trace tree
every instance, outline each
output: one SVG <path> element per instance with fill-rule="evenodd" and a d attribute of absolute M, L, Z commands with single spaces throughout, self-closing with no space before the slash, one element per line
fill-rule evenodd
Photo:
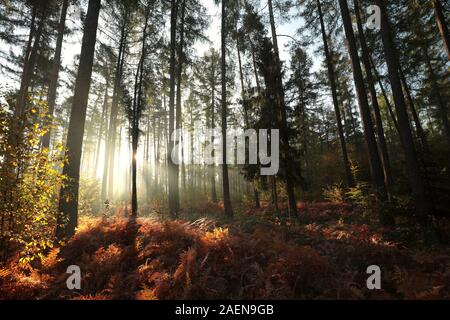
<path fill-rule="evenodd" d="M 175 0 L 171 0 L 170 29 L 170 61 L 169 74 L 170 78 L 169 83 L 169 141 L 167 153 L 169 182 L 168 196 L 169 200 L 169 209 L 172 216 L 176 217 L 180 208 L 179 203 L 179 196 L 178 167 L 173 160 L 172 155 L 174 148 L 174 142 L 172 138 L 175 127 L 175 96 L 176 74 L 176 40 L 178 12 L 178 2 Z"/>
<path fill-rule="evenodd" d="M 412 192 L 412 196 L 416 207 L 416 211 L 421 223 L 428 224 L 428 215 L 432 213 L 433 207 L 431 202 L 426 192 L 424 183 L 416 153 L 410 126 L 399 72 L 400 68 L 396 47 L 394 42 L 393 35 L 386 5 L 382 0 L 376 0 L 376 4 L 381 8 L 381 34 L 386 62 L 388 67 L 388 72 L 394 100 L 399 128 L 400 139 L 407 166 L 410 187 Z"/>
<path fill-rule="evenodd" d="M 194 68 L 194 76 L 198 83 L 194 89 L 194 92 L 206 106 L 206 126 L 215 129 L 216 125 L 216 111 L 219 107 L 218 102 L 217 95 L 220 89 L 221 83 L 221 58 L 219 53 L 215 49 L 211 48 L 208 52 L 195 63 Z M 216 187 L 215 164 L 211 164 L 209 167 L 209 172 L 211 188 L 211 200 L 215 203 L 218 201 Z M 210 138 L 210 142 L 212 151 L 211 157 L 215 159 L 214 136 L 213 134 Z"/>
<path fill-rule="evenodd" d="M 177 44 L 176 89 L 176 129 L 180 132 L 183 127 L 182 102 L 182 91 L 183 73 L 190 67 L 191 62 L 187 53 L 192 53 L 192 48 L 197 40 L 206 40 L 204 33 L 207 23 L 205 8 L 198 0 L 183 0 L 181 3 L 181 15 L 180 20 L 177 26 L 179 37 L 178 35 L 179 40 Z M 183 185 L 183 190 L 185 187 L 186 178 L 185 173 L 185 164 L 183 160 L 181 170 Z M 181 158 L 184 159 L 183 137 L 182 135 L 176 138 L 180 140 L 181 150 Z M 179 177 L 179 167 L 177 164 L 177 175 Z M 180 181 L 178 177 L 176 181 Z"/>
<path fill-rule="evenodd" d="M 242 109 L 244 117 L 245 129 L 250 129 L 249 109 L 250 100 L 247 96 L 246 91 L 242 58 L 242 55 L 245 55 L 246 46 L 245 41 L 248 36 L 246 33 L 245 27 L 242 28 L 245 30 L 239 30 L 238 26 L 238 22 L 241 18 L 241 8 L 238 1 L 237 3 L 233 13 L 234 25 L 234 32 L 232 35 L 234 36 L 236 43 L 236 48 L 238 60 L 239 76 L 240 83 L 241 89 L 241 99 Z M 256 208 L 260 208 L 260 198 L 258 189 L 254 186 L 253 190 L 255 205 Z M 249 49 L 252 53 L 253 61 L 253 65 L 256 71 L 256 67 L 254 57 L 254 52 L 250 49 Z M 257 88 L 259 88 L 259 78 L 256 72 L 256 80 Z"/>
<path fill-rule="evenodd" d="M 37 3 L 39 4 L 34 4 L 32 21 L 30 27 L 29 39 L 25 51 L 22 75 L 20 86 L 16 102 L 15 115 L 18 116 L 22 115 L 25 110 L 25 105 L 28 98 L 28 91 L 37 60 L 38 53 L 41 43 L 41 39 L 46 21 L 48 12 L 47 11 L 47 3 Z M 35 20 L 38 15 L 40 18 L 37 29 L 35 29 Z"/>
<path fill-rule="evenodd" d="M 58 240 L 71 236 L 75 233 L 78 217 L 78 201 L 80 164 L 83 142 L 84 127 L 85 123 L 88 97 L 90 87 L 97 32 L 98 21 L 101 4 L 101 0 L 89 0 L 88 10 L 85 22 L 80 56 L 80 60 L 76 82 L 68 132 L 66 157 L 67 161 L 63 169 L 63 173 L 67 178 L 66 184 L 62 187 L 60 192 L 59 209 L 61 213 L 59 217 L 56 233 Z"/>
<path fill-rule="evenodd" d="M 139 142 L 140 128 L 140 124 L 145 106 L 143 99 L 144 91 L 144 70 L 146 55 L 146 42 L 148 35 L 148 28 L 151 8 L 148 4 L 145 9 L 144 26 L 142 33 L 142 47 L 138 65 L 135 76 L 134 95 L 132 100 L 126 95 L 125 97 L 126 101 L 124 104 L 126 108 L 126 113 L 129 123 L 131 139 L 132 151 L 132 198 L 131 202 L 132 206 L 132 212 L 131 216 L 136 219 L 138 208 L 137 195 L 137 151 Z"/>
<path fill-rule="evenodd" d="M 113 190 L 114 182 L 114 171 L 117 131 L 119 107 L 119 101 L 121 92 L 125 61 L 127 50 L 127 44 L 130 28 L 131 14 L 135 7 L 135 2 L 131 1 L 119 2 L 115 5 L 111 6 L 112 14 L 114 18 L 118 23 L 116 27 L 119 29 L 120 38 L 114 78 L 113 96 L 109 120 L 108 137 L 105 152 L 105 163 L 103 175 L 101 199 L 106 201 L 107 195 L 110 199 L 114 198 Z"/>
<path fill-rule="evenodd" d="M 179 42 L 177 46 L 177 56 L 176 95 L 176 126 L 177 132 L 181 132 L 182 126 L 182 113 L 181 96 L 182 98 L 181 86 L 183 71 L 184 56 L 185 36 L 185 30 L 186 8 L 186 0 L 183 0 L 181 4 L 181 17 L 180 21 Z M 184 159 L 182 158 L 183 146 L 182 136 L 181 134 L 176 137 L 180 140 L 181 151 L 181 155 L 179 154 L 177 155 L 181 157 L 182 164 L 183 162 L 182 168 L 184 168 Z M 176 166 L 176 176 L 177 184 L 179 184 L 179 163 Z M 177 203 L 180 203 L 180 199 L 176 199 Z M 178 198 L 180 194 L 178 190 L 177 196 Z M 183 178 L 184 176 L 184 170 L 183 173 Z"/>
<path fill-rule="evenodd" d="M 375 116 L 375 120 L 380 154 L 381 158 L 385 182 L 385 184 L 388 189 L 388 194 L 393 182 L 392 173 L 390 161 L 384 131 L 378 100 L 378 96 L 375 87 L 375 83 L 372 70 L 370 55 L 370 51 L 368 47 L 364 33 L 359 2 L 359 0 L 354 0 L 354 4 L 358 31 L 359 41 L 362 53 L 362 58 L 366 74 L 366 79 L 368 90 L 370 94 L 372 104 L 373 112 Z"/>
<path fill-rule="evenodd" d="M 310 173 L 311 173 L 310 166 L 311 154 L 314 144 L 311 139 L 314 134 L 312 128 L 316 119 L 312 111 L 313 107 L 316 103 L 318 95 L 318 87 L 315 81 L 315 74 L 311 72 L 313 62 L 305 51 L 300 43 L 296 42 L 290 47 L 291 58 L 290 65 L 291 75 L 286 83 L 286 101 L 289 107 L 288 112 L 288 117 L 293 120 L 290 125 L 292 133 L 292 142 L 296 147 L 293 154 L 295 157 L 292 161 L 298 173 L 298 182 L 303 189 L 307 190 L 312 179 Z M 303 166 L 305 174 L 303 178 Z"/>
<path fill-rule="evenodd" d="M 355 85 L 361 117 L 363 122 L 364 132 L 372 180 L 377 192 L 377 196 L 380 200 L 384 200 L 386 197 L 386 192 L 384 178 L 373 127 L 365 85 L 357 49 L 355 37 L 348 7 L 347 0 L 339 0 L 340 9 L 346 36 L 348 49 L 351 61 Z M 383 221 L 387 217 L 382 217 Z"/>
<path fill-rule="evenodd" d="M 317 0 L 317 8 L 319 16 L 322 37 L 324 48 L 325 57 L 327 66 L 329 83 L 331 90 L 336 119 L 338 131 L 340 142 L 345 176 L 348 187 L 353 185 L 353 178 L 350 169 L 350 163 L 348 157 L 347 147 L 344 134 L 340 109 L 338 102 L 338 98 L 334 66 L 330 52 L 328 44 L 327 33 L 326 33 L 323 15 L 322 8 L 320 0 Z"/>
<path fill-rule="evenodd" d="M 446 50 L 449 61 L 450 59 L 450 34 L 445 18 L 443 7 L 440 1 L 438 0 L 432 0 L 432 2 L 435 12 L 435 16 L 438 27 L 441 35 L 445 50 Z"/>
<path fill-rule="evenodd" d="M 292 169 L 290 155 L 289 156 L 290 149 L 288 128 L 284 93 L 280 59 L 278 45 L 272 0 L 268 0 L 269 16 L 271 29 L 275 63 L 275 70 L 274 70 L 276 78 L 276 90 L 275 90 L 277 105 L 277 116 L 279 121 L 281 138 L 282 156 L 282 160 L 284 164 L 285 174 L 286 188 L 288 196 L 288 201 L 289 215 L 295 217 L 297 214 L 297 207 L 294 186 L 290 173 Z"/>
<path fill-rule="evenodd" d="M 69 0 L 63 0 L 61 10 L 60 20 L 58 26 L 58 31 L 55 51 L 51 73 L 51 77 L 49 86 L 48 91 L 48 114 L 50 117 L 50 125 L 46 134 L 44 135 L 42 144 L 43 148 L 49 148 L 50 144 L 51 128 L 52 118 L 54 112 L 58 82 L 59 72 L 61 64 L 61 57 L 62 47 L 65 29 L 66 18 L 69 5 Z"/>
<path fill-rule="evenodd" d="M 224 211 L 227 216 L 233 216 L 233 211 L 231 205 L 230 193 L 229 188 L 229 181 L 227 159 L 227 114 L 228 108 L 227 104 L 226 69 L 227 66 L 226 59 L 227 23 L 227 0 L 222 0 L 221 45 L 221 82 L 222 86 L 221 101 L 222 139 L 222 157 L 223 155 L 222 164 L 222 171 L 223 193 Z"/>

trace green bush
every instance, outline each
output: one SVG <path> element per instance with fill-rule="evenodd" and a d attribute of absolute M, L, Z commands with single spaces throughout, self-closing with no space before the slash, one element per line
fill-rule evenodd
<path fill-rule="evenodd" d="M 28 103 L 26 111 L 23 116 L 19 117 L 14 116 L 7 104 L 0 102 L 0 245 L 3 260 L 18 249 L 21 255 L 20 262 L 27 263 L 41 256 L 44 251 L 53 246 L 54 234 L 56 223 L 59 190 L 64 180 L 61 170 L 64 163 L 62 146 L 57 146 L 51 155 L 47 149 L 41 150 L 40 145 L 41 139 L 47 131 L 43 124 L 47 116 L 47 107 L 43 101 L 33 100 Z"/>

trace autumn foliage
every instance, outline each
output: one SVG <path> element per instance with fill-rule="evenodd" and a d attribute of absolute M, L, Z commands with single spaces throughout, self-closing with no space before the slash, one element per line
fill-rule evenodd
<path fill-rule="evenodd" d="M 4 299 L 234 299 L 375 299 L 383 298 L 410 299 L 450 298 L 450 256 L 447 248 L 430 250 L 408 248 L 401 244 L 389 241 L 389 230 L 374 228 L 360 221 L 360 211 L 350 206 L 341 204 L 320 203 L 300 205 L 305 221 L 313 218 L 317 221 L 291 225 L 280 224 L 276 220 L 255 224 L 256 215 L 261 216 L 266 208 L 250 212 L 232 224 L 219 226 L 216 221 L 203 219 L 192 222 L 174 221 L 163 222 L 149 219 L 130 220 L 121 218 L 99 219 L 86 219 L 75 237 L 64 247 L 52 249 L 41 262 L 26 267 L 13 258 L 0 272 L 0 296 Z M 383 271 L 382 291 L 366 290 L 366 268 L 372 264 L 380 265 Z M 80 266 L 82 273 L 82 289 L 71 291 L 66 288 L 66 267 L 73 264 Z"/>
<path fill-rule="evenodd" d="M 48 148 L 40 148 L 41 139 L 50 128 L 43 123 L 48 118 L 46 101 L 36 99 L 30 99 L 27 109 L 28 112 L 21 116 L 14 115 L 7 106 L 0 102 L 0 260 L 2 261 L 12 253 L 19 250 L 21 262 L 29 262 L 43 255 L 45 251 L 53 246 L 53 236 L 57 218 L 57 202 L 60 186 L 66 181 L 60 171 L 64 163 L 63 148 L 59 143 L 54 146 L 54 152 L 49 152 Z"/>

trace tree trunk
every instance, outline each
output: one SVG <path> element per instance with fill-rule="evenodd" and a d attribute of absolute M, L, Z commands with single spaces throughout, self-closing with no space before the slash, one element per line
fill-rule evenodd
<path fill-rule="evenodd" d="M 132 218 L 136 218 L 137 216 L 138 207 L 137 196 L 137 159 L 136 159 L 138 144 L 138 133 L 136 129 L 137 128 L 133 129 L 132 138 L 132 169 L 131 167 L 132 173 L 132 199 L 131 203 L 132 205 L 132 215 L 131 213 Z"/>
<path fill-rule="evenodd" d="M 412 193 L 412 197 L 415 203 L 417 213 L 423 223 L 428 220 L 428 216 L 433 210 L 432 203 L 426 192 L 424 182 L 420 170 L 419 162 L 416 153 L 410 126 L 399 73 L 400 64 L 398 60 L 397 51 L 394 43 L 392 31 L 385 3 L 381 0 L 376 0 L 376 4 L 381 8 L 381 34 L 383 43 L 385 58 L 387 63 L 389 76 L 396 108 L 397 116 L 400 132 L 400 137 L 401 143 L 405 157 L 410 186 Z"/>
<path fill-rule="evenodd" d="M 372 180 L 374 185 L 377 190 L 379 200 L 385 200 L 387 196 L 386 193 L 382 167 L 377 147 L 369 106 L 367 95 L 365 89 L 363 76 L 357 49 L 356 44 L 356 40 L 354 34 L 350 15 L 348 7 L 347 0 L 339 0 L 340 8 L 344 26 L 349 54 L 350 55 L 355 85 L 364 131 Z"/>
<path fill-rule="evenodd" d="M 101 0 L 89 0 L 88 11 L 86 17 L 79 64 L 75 87 L 67 140 L 67 149 L 66 153 L 67 161 L 64 166 L 63 173 L 67 178 L 66 184 L 62 187 L 60 192 L 59 207 L 58 223 L 56 231 L 56 235 L 58 240 L 74 235 L 77 224 L 78 216 L 78 198 L 79 186 L 80 164 L 83 142 L 83 138 L 89 92 L 90 88 L 92 71 L 95 49 L 99 13 L 101 5 Z"/>
<path fill-rule="evenodd" d="M 176 128 L 180 134 L 177 134 L 178 142 L 181 149 L 183 148 L 181 131 L 182 127 L 182 111 L 181 98 L 182 94 L 181 89 L 182 76 L 183 72 L 184 54 L 185 13 L 186 13 L 186 0 L 183 0 L 181 6 L 180 35 L 180 40 L 178 44 L 178 53 L 177 51 L 178 62 L 176 70 L 177 70 L 176 107 Z M 175 170 L 176 188 L 179 190 L 179 163 L 175 166 Z M 184 160 L 185 159 L 181 158 L 182 164 L 182 173 L 184 177 Z M 176 199 L 177 203 L 180 204 L 180 199 Z M 178 190 L 177 195 L 179 198 L 179 192 Z M 183 182 L 185 181 L 183 176 Z"/>
<path fill-rule="evenodd" d="M 428 47 L 424 46 L 423 50 L 424 52 L 425 60 L 430 76 L 432 87 L 432 91 L 433 91 L 438 103 L 438 107 L 442 122 L 443 126 L 443 131 L 446 138 L 450 144 L 450 127 L 448 117 L 446 101 L 443 98 L 441 94 L 441 90 L 438 83 L 436 75 L 434 71 L 428 51 Z"/>
<path fill-rule="evenodd" d="M 33 7 L 31 21 L 30 26 L 30 30 L 27 42 L 27 45 L 24 52 L 24 60 L 23 71 L 24 71 L 26 67 L 26 63 L 28 62 L 29 56 L 32 49 L 32 45 L 34 36 L 36 31 L 36 23 L 37 9 L 37 5 L 34 5 Z"/>
<path fill-rule="evenodd" d="M 371 56 L 369 56 L 371 64 L 372 67 L 375 74 L 375 77 L 377 81 L 381 91 L 386 104 L 386 106 L 393 122 L 397 132 L 399 132 L 399 127 L 396 118 L 395 113 L 394 115 L 393 109 L 383 84 L 380 76 L 375 65 Z"/>
<path fill-rule="evenodd" d="M 96 157 L 95 164 L 96 172 L 99 172 L 100 156 L 101 146 L 101 142 L 104 135 L 103 132 L 106 125 L 107 111 L 108 96 L 109 80 L 109 74 L 106 78 L 105 92 L 101 116 L 100 129 L 99 127 L 98 137 Z M 105 145 L 106 143 L 106 136 L 105 138 Z"/>
<path fill-rule="evenodd" d="M 359 2 L 359 0 L 354 0 L 354 5 L 356 14 L 359 40 L 362 51 L 363 62 L 366 73 L 367 84 L 371 98 L 372 105 L 375 118 L 378 139 L 378 143 L 383 169 L 386 187 L 388 191 L 388 196 L 393 183 L 392 173 L 386 140 L 379 106 L 377 93 L 375 87 L 374 76 L 373 78 L 370 57 L 370 51 L 368 47 L 364 33 Z"/>
<path fill-rule="evenodd" d="M 170 88 L 169 97 L 169 129 L 167 157 L 168 163 L 168 183 L 169 187 L 168 192 L 170 214 L 175 218 L 177 217 L 179 209 L 179 205 L 178 174 L 177 167 L 172 158 L 172 152 L 174 148 L 174 142 L 172 139 L 172 134 L 174 133 L 175 125 L 175 95 L 176 73 L 176 41 L 177 23 L 178 7 L 177 0 L 172 0 L 171 3 L 170 50 L 170 65 L 169 69 L 170 77 L 169 84 Z"/>
<path fill-rule="evenodd" d="M 400 65 L 399 72 L 401 83 L 406 94 L 406 97 L 408 101 L 410 111 L 413 118 L 414 125 L 416 130 L 417 137 L 420 141 L 423 152 L 427 153 L 429 152 L 428 141 L 424 130 L 423 129 L 414 101 L 411 95 L 411 91 L 409 87 L 405 76 Z"/>
<path fill-rule="evenodd" d="M 251 37 L 249 37 L 249 41 L 251 46 L 252 62 L 254 71 L 255 78 L 257 89 L 258 94 L 260 95 L 261 93 L 261 89 L 260 82 L 259 78 L 257 65 L 256 60 L 255 51 L 253 43 L 251 39 Z"/>
<path fill-rule="evenodd" d="M 35 36 L 34 42 L 31 48 L 27 46 L 27 54 L 29 51 L 29 55 L 25 56 L 24 64 L 23 69 L 20 87 L 16 103 L 15 114 L 16 116 L 20 116 L 24 113 L 27 102 L 28 94 L 28 89 L 30 85 L 36 63 L 39 48 L 44 26 L 45 24 L 47 13 L 44 6 L 41 10 L 42 10 L 41 18 Z M 30 37 L 34 27 L 34 19 L 30 31 Z"/>
<path fill-rule="evenodd" d="M 235 27 L 236 35 L 236 43 L 238 58 L 239 74 L 241 87 L 241 91 L 242 107 L 243 107 L 245 126 L 247 130 L 249 126 L 248 110 L 247 110 L 245 98 L 246 98 L 245 91 L 244 79 L 242 67 L 241 53 L 240 48 L 239 38 L 237 25 L 237 23 Z M 259 193 L 257 188 L 253 189 L 255 205 L 256 208 L 260 208 Z M 258 81 L 258 87 L 259 85 L 259 79 Z"/>
<path fill-rule="evenodd" d="M 344 133 L 338 100 L 338 97 L 336 84 L 334 67 L 330 52 L 328 45 L 328 41 L 326 33 L 321 4 L 320 0 L 317 0 L 317 4 L 320 22 L 326 60 L 330 85 L 332 93 L 333 104 L 334 106 L 341 148 L 342 153 L 342 157 L 347 185 L 350 187 L 354 185 L 353 177 L 352 177 L 345 138 Z"/>
<path fill-rule="evenodd" d="M 102 201 L 105 201 L 108 196 L 113 197 L 108 187 L 113 184 L 111 181 L 113 174 L 114 155 L 117 125 L 118 105 L 118 99 L 122 74 L 123 64 L 125 51 L 126 31 L 126 22 L 125 20 L 121 30 L 121 34 L 115 75 L 113 91 L 113 98 L 111 108 L 109 123 L 108 136 L 105 145 L 105 155 L 102 184 L 102 190 L 101 195 Z"/>
<path fill-rule="evenodd" d="M 139 124 L 141 119 L 143 108 L 142 102 L 143 88 L 143 78 L 146 53 L 146 45 L 147 31 L 149 16 L 149 11 L 147 11 L 145 21 L 142 38 L 142 48 L 141 55 L 136 73 L 135 84 L 135 91 L 131 121 L 131 132 L 132 160 L 131 167 L 132 191 L 131 189 L 132 197 L 132 212 L 131 217 L 135 219 L 137 216 L 138 211 L 137 192 L 137 152 L 139 140 Z"/>
<path fill-rule="evenodd" d="M 48 114 L 50 118 L 48 130 L 46 134 L 44 135 L 42 144 L 43 148 L 49 148 L 50 142 L 51 133 L 52 119 L 54 112 L 58 82 L 59 73 L 61 62 L 61 55 L 64 35 L 66 18 L 69 5 L 69 0 L 64 0 L 62 6 L 59 24 L 58 27 L 58 32 L 55 51 L 51 73 L 51 77 L 49 86 L 48 91 Z"/>
<path fill-rule="evenodd" d="M 272 0 L 268 0 L 269 13 L 273 45 L 274 46 L 276 75 L 277 86 L 276 90 L 278 109 L 278 118 L 280 125 L 282 149 L 282 159 L 284 164 L 286 188 L 288 196 L 288 211 L 290 217 L 296 217 L 297 213 L 296 199 L 295 195 L 294 184 L 291 174 L 292 170 L 291 161 L 289 153 L 290 147 L 288 130 L 286 109 L 281 68 L 281 61 L 280 61 L 278 45 L 273 9 Z"/>
<path fill-rule="evenodd" d="M 222 0 L 222 14 L 221 37 L 221 74 L 222 94 L 221 99 L 222 141 L 222 147 L 223 151 L 222 154 L 223 158 L 222 171 L 223 198 L 225 215 L 229 216 L 233 216 L 233 212 L 231 204 L 229 185 L 229 181 L 227 159 L 227 107 L 226 68 L 226 44 L 227 28 L 226 24 L 227 18 L 226 19 L 227 9 L 227 0 Z"/>
<path fill-rule="evenodd" d="M 435 12 L 435 16 L 438 27 L 441 34 L 442 40 L 449 59 L 450 61 L 450 33 L 447 25 L 445 19 L 444 11 L 442 5 L 439 0 L 432 0 L 433 5 Z"/>
<path fill-rule="evenodd" d="M 215 86 L 216 88 L 215 77 L 216 72 L 215 69 L 215 65 L 213 61 L 212 64 L 212 74 L 213 74 L 211 86 L 212 91 L 211 94 L 212 101 L 211 102 L 211 129 L 215 131 Z M 217 203 L 218 201 L 216 188 L 215 181 L 215 164 L 210 165 L 210 172 L 211 194 L 211 198 L 213 203 Z M 214 136 L 214 135 L 211 136 L 212 154 L 212 158 L 215 159 Z"/>

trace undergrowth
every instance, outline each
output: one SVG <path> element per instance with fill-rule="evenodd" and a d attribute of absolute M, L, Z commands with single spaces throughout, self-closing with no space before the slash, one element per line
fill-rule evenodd
<path fill-rule="evenodd" d="M 383 298 L 411 299 L 450 298 L 450 257 L 448 249 L 438 248 L 427 250 L 407 247 L 386 237 L 386 230 L 361 216 L 359 209 L 349 205 L 325 203 L 298 204 L 304 220 L 301 224 L 281 224 L 275 219 L 263 218 L 270 213 L 268 206 L 245 212 L 231 223 L 203 219 L 194 221 L 164 221 L 153 219 L 138 219 L 137 222 L 122 218 L 84 219 L 76 235 L 63 248 L 54 248 L 39 262 L 32 266 L 20 264 L 15 256 L 0 271 L 0 298 L 5 299 L 265 299 L 377 299 Z M 366 288 L 366 268 L 374 263 L 382 268 L 382 290 L 372 292 Z M 68 290 L 66 286 L 68 265 L 78 265 L 82 273 L 81 290 Z M 266 223 L 255 223 L 256 219 L 264 219 Z"/>

